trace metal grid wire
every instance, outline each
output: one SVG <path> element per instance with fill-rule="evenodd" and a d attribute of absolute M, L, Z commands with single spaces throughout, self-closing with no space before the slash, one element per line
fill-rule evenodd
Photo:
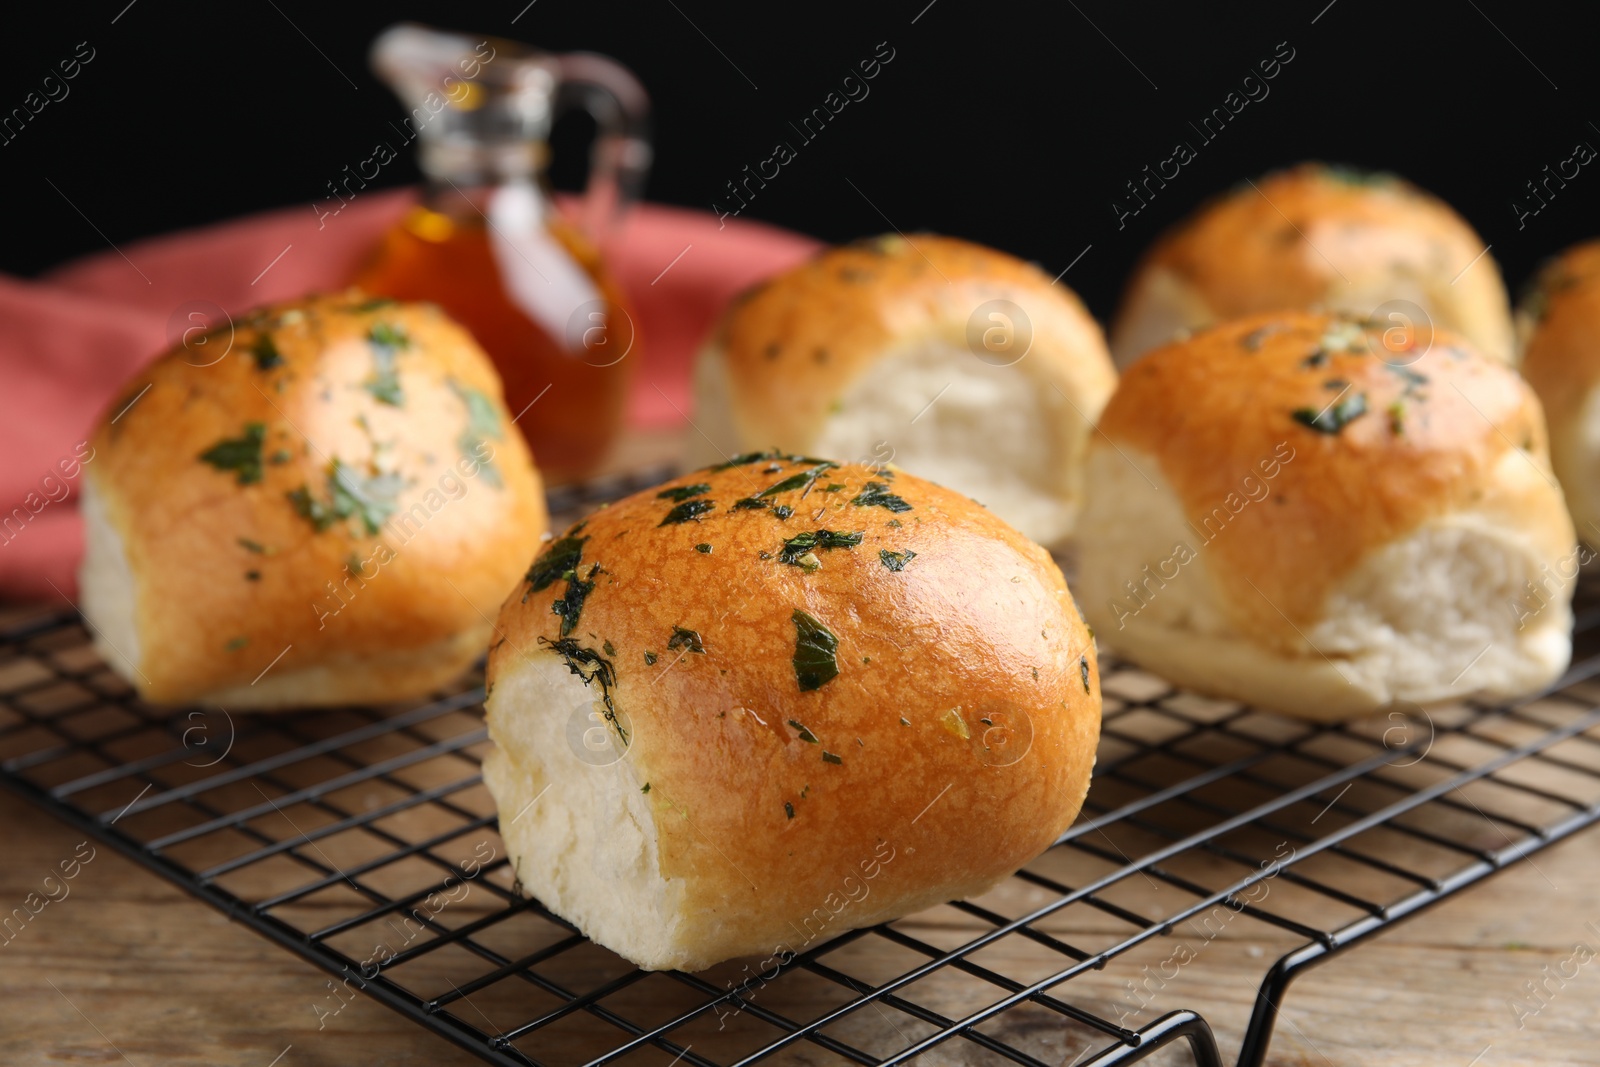
<path fill-rule="evenodd" d="M 1600 818 L 1599 607 L 1580 608 L 1574 667 L 1551 693 L 1510 708 L 1470 704 L 1323 728 L 1192 695 L 1108 657 L 1101 667 L 1106 715 L 1096 774 L 1082 817 L 1047 853 L 986 896 L 819 942 L 783 965 L 732 963 L 701 974 L 639 972 L 518 891 L 478 769 L 487 745 L 478 677 L 420 707 L 349 708 L 312 714 L 239 716 L 144 706 L 97 657 L 75 612 L 36 618 L 0 635 L 0 781 L 335 975 L 317 1012 L 325 1021 L 361 990 L 493 1064 L 898 1064 L 937 1048 L 929 1063 L 1049 1065 L 1127 1063 L 1184 1040 L 1199 1065 L 1223 1063 L 1209 1024 L 1191 1010 L 1158 1012 L 1245 933 L 1283 949 L 1261 978 L 1237 1062 L 1262 1064 L 1287 984 L 1301 971 Z M 567 516 L 660 479 L 660 471 L 552 498 L 553 511 Z M 1600 599 L 1585 581 L 1579 605 Z"/>

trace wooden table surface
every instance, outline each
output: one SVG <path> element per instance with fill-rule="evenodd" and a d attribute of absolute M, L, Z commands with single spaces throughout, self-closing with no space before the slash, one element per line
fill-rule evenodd
<path fill-rule="evenodd" d="M 328 996 L 328 976 L 101 845 L 70 883 L 70 895 L 47 906 L 13 940 L 0 939 L 0 1066 L 83 1064 L 333 1067 L 337 1065 L 464 1065 L 482 1062 L 362 996 L 320 1026 L 317 1008 Z M 1567 840 L 1315 970 L 1290 987 L 1268 1061 L 1275 1065 L 1445 1065 L 1449 1067 L 1600 1063 L 1600 836 L 1600 829 Z M 1205 961 L 1183 969 L 1141 1024 L 1161 1012 L 1187 1006 L 1206 1016 L 1231 1062 L 1262 973 L 1291 944 L 1258 939 L 1241 924 L 1207 944 Z M 0 791 L 0 916 L 21 905 L 63 861 L 88 854 L 82 835 L 7 792 Z M 968 1043 L 955 1041 L 918 1060 L 929 1066 L 973 1062 Z M 1092 972 L 1069 988 L 1113 1003 L 1121 992 Z M 1542 985 L 1542 1010 L 1517 1012 L 1533 985 Z M 668 1063 L 671 1057 L 653 1051 L 628 1063 Z M 774 1063 L 816 1062 L 810 1049 Z M 1154 1062 L 1187 1062 L 1176 1052 Z"/>
<path fill-rule="evenodd" d="M 54 1067 L 61 1064 L 228 1065 L 232 1067 L 465 1066 L 479 1061 L 367 998 L 358 998 L 321 1029 L 314 1006 L 326 1000 L 326 975 L 102 846 L 71 884 L 71 895 L 46 907 L 14 940 L 0 948 L 0 1062 L 11 1067 Z M 1581 942 L 1600 950 L 1600 937 L 1585 922 L 1600 924 L 1600 832 L 1568 840 L 1433 910 L 1312 972 L 1291 988 L 1270 1056 L 1273 1065 L 1441 1065 L 1600 1064 L 1600 958 L 1566 982 L 1548 978 Z M 1163 994 L 1162 1010 L 1186 1005 L 1205 1014 L 1231 1056 L 1264 967 L 1281 947 L 1225 934 L 1209 947 L 1204 967 L 1190 967 Z M 0 830 L 5 842 L 0 872 L 0 903 L 7 911 L 39 888 L 42 877 L 77 850 L 84 837 L 8 793 L 0 792 Z M 1507 999 L 1523 994 L 1529 981 L 1547 983 L 1547 1008 L 1519 1023 Z M 932 1065 L 951 1062 L 936 1051 L 920 1061 Z"/>

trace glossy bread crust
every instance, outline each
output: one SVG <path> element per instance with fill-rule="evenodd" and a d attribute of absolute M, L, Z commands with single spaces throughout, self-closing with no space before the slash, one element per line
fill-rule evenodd
<path fill-rule="evenodd" d="M 1477 233 L 1447 204 L 1394 175 L 1365 173 L 1318 163 L 1305 163 L 1229 190 L 1162 236 L 1137 267 L 1111 332 L 1118 365 L 1131 363 L 1130 339 L 1139 332 L 1139 319 L 1163 307 L 1173 313 L 1172 325 L 1195 330 L 1248 314 L 1283 309 L 1340 309 L 1366 315 L 1391 296 L 1420 295 L 1435 328 L 1462 334 L 1484 354 L 1502 361 L 1511 360 L 1512 336 L 1508 298 L 1498 268 Z"/>
<path fill-rule="evenodd" d="M 699 968 L 729 957 L 802 947 L 806 919 L 842 894 L 842 880 L 865 858 L 883 865 L 869 898 L 842 914 L 828 935 L 985 890 L 1048 847 L 1073 820 L 1085 796 L 1098 735 L 1100 700 L 1093 642 L 1050 555 L 970 500 L 902 472 L 768 453 L 687 475 L 601 510 L 550 545 L 502 611 L 488 666 L 490 732 L 510 761 L 490 777 L 508 825 L 509 777 L 545 774 L 567 755 L 518 751 L 524 717 L 566 714 L 567 708 L 516 705 L 503 696 L 509 678 L 563 661 L 591 675 L 605 664 L 589 693 L 609 697 L 630 726 L 628 791 L 648 800 L 661 882 L 593 887 L 629 900 L 683 887 L 673 948 L 653 953 L 626 942 L 607 946 L 647 967 Z M 522 882 L 540 897 L 542 872 L 522 866 Z M 837 647 L 818 662 L 815 623 Z M 528 848 L 515 824 L 506 838 L 514 859 Z"/>
<path fill-rule="evenodd" d="M 85 610 L 101 638 L 137 647 L 106 652 L 148 700 L 164 703 L 220 700 L 228 707 L 312 705 L 418 699 L 467 668 L 487 641 L 490 619 L 548 525 L 540 480 L 503 404 L 497 374 L 471 337 L 432 305 L 373 300 L 354 292 L 267 307 L 203 338 L 196 335 L 137 374 L 102 417 L 92 439 L 97 458 L 85 471 L 106 529 L 92 535 L 82 583 Z M 118 615 L 112 578 L 123 561 L 132 581 L 131 632 Z"/>

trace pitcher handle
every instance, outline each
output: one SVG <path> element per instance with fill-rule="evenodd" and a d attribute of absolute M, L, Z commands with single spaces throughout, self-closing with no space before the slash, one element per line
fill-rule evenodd
<path fill-rule="evenodd" d="M 591 154 L 590 172 L 583 200 L 582 221 L 594 241 L 602 242 L 618 224 L 626 209 L 640 197 L 652 159 L 649 126 L 649 98 L 641 83 L 629 70 L 611 59 L 591 53 L 579 52 L 558 55 L 559 77 L 555 103 L 556 118 L 578 106 L 594 117 L 598 130 Z"/>

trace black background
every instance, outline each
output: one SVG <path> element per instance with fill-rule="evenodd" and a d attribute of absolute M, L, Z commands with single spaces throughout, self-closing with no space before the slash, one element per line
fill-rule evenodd
<path fill-rule="evenodd" d="M 0 154 L 11 223 L 0 246 L 0 269 L 26 275 L 114 243 L 270 207 L 315 203 L 345 165 L 360 162 L 402 109 L 366 68 L 366 43 L 387 23 L 405 19 L 526 40 L 552 50 L 588 49 L 612 55 L 635 70 L 653 94 L 657 155 L 648 198 L 706 209 L 744 165 L 756 163 L 882 42 L 895 50 L 865 99 L 851 104 L 752 202 L 745 214 L 837 241 L 897 229 L 939 231 L 990 243 L 1058 272 L 1089 248 L 1065 280 L 1104 318 L 1135 258 L 1161 228 L 1240 179 L 1309 157 L 1393 170 L 1446 198 L 1477 227 L 1514 286 L 1545 256 L 1599 231 L 1600 162 L 1585 168 L 1538 214 L 1519 221 L 1511 202 L 1583 140 L 1600 147 L 1593 36 L 1577 9 L 1486 0 L 1404 4 L 1369 0 L 1214 5 L 1088 0 L 1049 6 L 976 0 L 906 0 L 877 4 L 733 4 L 696 0 L 509 0 L 493 3 L 346 5 L 290 0 L 112 2 L 33 7 L 0 38 L 0 114 L 10 111 L 85 40 L 96 51 L 61 101 L 47 105 Z M 1203 145 L 1190 128 L 1283 43 L 1295 57 L 1213 142 Z M 1111 205 L 1128 181 L 1166 157 L 1184 139 L 1200 153 L 1123 229 Z M 582 183 L 584 119 L 557 128 L 557 186 Z M 415 181 L 410 159 L 385 167 L 378 185 Z"/>

